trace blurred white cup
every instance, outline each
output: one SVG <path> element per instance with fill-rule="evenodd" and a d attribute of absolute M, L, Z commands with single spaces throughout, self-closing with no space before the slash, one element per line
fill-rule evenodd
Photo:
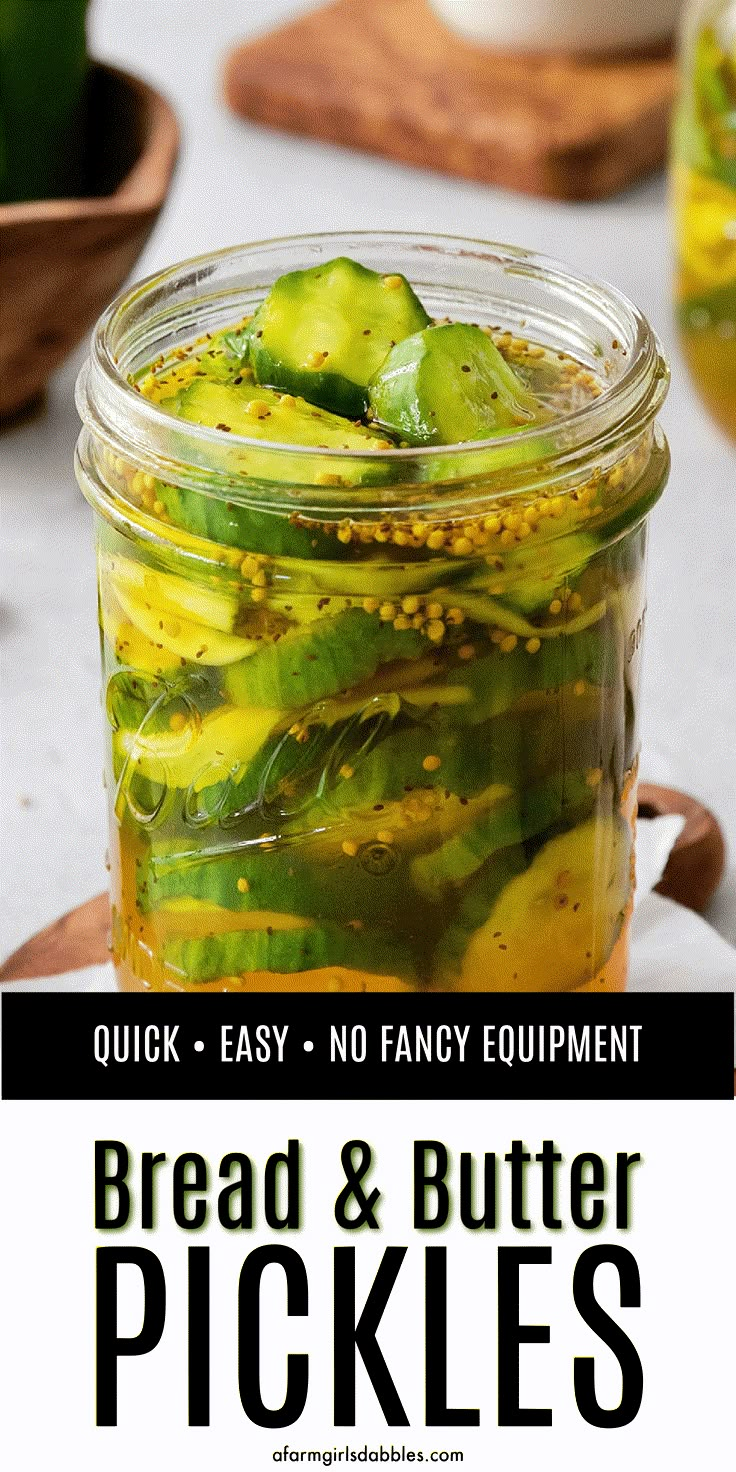
<path fill-rule="evenodd" d="M 512 51 L 588 53 L 632 49 L 662 41 L 675 31 L 683 0 L 612 0 L 430 0 L 431 6 L 448 27 L 466 40 L 493 48 Z"/>

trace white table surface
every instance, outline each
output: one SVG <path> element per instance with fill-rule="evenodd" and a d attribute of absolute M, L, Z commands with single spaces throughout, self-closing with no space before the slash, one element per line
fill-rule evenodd
<path fill-rule="evenodd" d="M 95 55 L 138 72 L 166 92 L 178 110 L 184 133 L 183 153 L 169 202 L 135 274 L 143 275 L 180 258 L 240 241 L 318 229 L 389 228 L 442 231 L 514 242 L 556 255 L 582 271 L 609 279 L 644 307 L 672 358 L 673 384 L 663 420 L 672 446 L 673 471 L 669 487 L 652 517 L 643 706 L 647 777 L 670 780 L 706 801 L 721 818 L 736 858 L 736 570 L 736 454 L 703 414 L 685 376 L 673 336 L 669 288 L 669 242 L 664 179 L 657 177 L 608 202 L 573 206 L 526 198 L 270 132 L 234 119 L 220 100 L 220 64 L 229 45 L 300 8 L 290 0 L 177 0 L 173 7 L 149 0 L 93 0 L 92 36 Z M 91 515 L 74 481 L 71 456 L 78 427 L 71 393 L 82 349 L 52 382 L 46 416 L 4 435 L 0 444 L 6 575 L 0 605 L 4 655 L 2 743 L 4 830 L 0 945 L 6 953 L 43 925 L 104 887 L 105 825 L 100 775 L 102 742 Z M 735 860 L 709 915 L 721 932 L 736 941 Z"/>

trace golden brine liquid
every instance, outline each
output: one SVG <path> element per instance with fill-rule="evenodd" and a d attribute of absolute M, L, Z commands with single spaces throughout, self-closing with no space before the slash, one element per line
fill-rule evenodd
<path fill-rule="evenodd" d="M 674 130 L 673 155 L 673 189 L 676 255 L 676 306 L 682 346 L 694 383 L 712 416 L 730 436 L 736 440 L 736 4 L 711 5 L 684 56 L 680 98 Z"/>

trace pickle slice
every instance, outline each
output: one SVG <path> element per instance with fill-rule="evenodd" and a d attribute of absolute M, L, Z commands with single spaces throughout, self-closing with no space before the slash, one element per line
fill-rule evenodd
<path fill-rule="evenodd" d="M 126 615 L 103 578 L 100 583 L 101 622 L 106 644 L 120 666 L 156 676 L 169 675 L 181 673 L 181 657 L 163 647 L 158 639 L 144 634 Z"/>
<path fill-rule="evenodd" d="M 370 454 L 381 448 L 391 448 L 391 442 L 372 429 L 316 406 L 303 398 L 247 383 L 241 388 L 197 378 L 179 397 L 178 417 L 209 427 L 272 443 Z M 258 473 L 258 453 L 244 458 L 242 468 L 252 476 Z M 281 477 L 288 479 L 288 472 Z"/>
<path fill-rule="evenodd" d="M 162 616 L 179 616 L 224 633 L 232 633 L 238 616 L 240 602 L 234 590 L 206 587 L 195 581 L 151 568 L 142 562 L 115 554 L 100 555 L 100 579 L 116 591 L 141 602 L 151 611 L 160 610 Z"/>
<path fill-rule="evenodd" d="M 173 401 L 161 405 L 185 420 L 221 431 L 222 448 L 216 452 L 221 468 L 254 483 L 303 484 L 349 486 L 381 484 L 389 478 L 387 462 L 375 453 L 392 446 L 384 434 L 330 413 L 303 400 L 246 382 L 240 387 L 198 378 Z M 350 554 L 335 536 L 335 528 L 315 523 L 302 524 L 284 512 L 221 499 L 203 492 L 159 483 L 156 494 L 173 522 L 196 534 L 221 544 L 272 555 L 342 558 Z M 235 448 L 228 442 L 228 432 L 263 442 L 263 450 Z M 349 456 L 319 456 L 320 448 Z M 272 445 L 294 445 L 295 452 L 273 449 Z M 298 446 L 313 453 L 299 455 Z"/>
<path fill-rule="evenodd" d="M 456 817 L 460 825 L 466 801 L 500 784 L 505 790 L 514 781 L 517 756 L 508 745 L 509 728 L 489 726 L 481 729 L 435 725 L 432 721 L 423 719 L 425 712 L 420 710 L 396 721 L 393 729 L 355 765 L 355 769 L 330 796 L 333 803 L 345 810 L 368 810 L 377 803 L 399 803 L 411 810 L 422 793 L 447 794 L 446 803 L 451 797 L 456 806 L 463 799 Z M 423 813 L 418 820 L 421 825 L 425 820 Z M 353 763 L 348 756 L 348 771 Z"/>
<path fill-rule="evenodd" d="M 457 990 L 465 956 L 472 938 L 482 930 L 497 899 L 507 885 L 525 871 L 527 862 L 524 847 L 519 845 L 499 850 L 490 856 L 464 890 L 456 916 L 439 939 L 433 959 L 432 974 L 434 985 L 442 989 Z M 476 986 L 467 985 L 466 990 L 490 990 L 494 988 L 485 978 Z"/>
<path fill-rule="evenodd" d="M 120 583 L 115 583 L 117 599 L 125 614 L 141 633 L 161 651 L 167 651 L 189 661 L 204 665 L 228 665 L 243 660 L 259 647 L 255 641 L 220 631 L 156 606 L 149 601 L 147 595 L 134 593 Z"/>
<path fill-rule="evenodd" d="M 567 811 L 593 806 L 594 793 L 582 774 L 564 775 L 560 773 L 533 789 L 514 794 L 489 809 L 488 813 L 464 832 L 455 834 L 436 849 L 418 857 L 412 862 L 411 871 L 415 887 L 434 900 L 443 892 L 464 884 L 496 851 L 517 846 L 556 823 Z"/>
<path fill-rule="evenodd" d="M 121 754 L 129 757 L 142 777 L 154 781 L 164 780 L 169 788 L 202 790 L 223 780 L 231 769 L 249 761 L 261 748 L 281 715 L 281 711 L 261 708 L 246 711 L 228 706 L 219 708 L 200 720 L 182 715 L 181 725 L 163 730 L 152 728 L 129 730 L 122 726 L 116 735 L 115 743 Z"/>
<path fill-rule="evenodd" d="M 341 546 L 334 536 L 315 525 L 298 525 L 282 512 L 253 509 L 249 506 L 225 501 L 200 491 L 159 483 L 156 494 L 173 524 L 196 537 L 228 547 L 275 556 L 307 558 L 311 556 L 348 557 L 350 548 Z"/>
<path fill-rule="evenodd" d="M 471 936 L 462 959 L 458 984 L 460 990 L 556 991 L 576 989 L 597 976 L 609 956 L 624 919 L 630 893 L 632 831 L 624 819 L 595 817 L 550 840 L 538 853 L 529 867 L 506 883 L 484 924 Z"/>
<path fill-rule="evenodd" d="M 257 381 L 307 398 L 310 402 L 353 418 L 361 417 L 368 406 L 367 385 L 395 343 L 429 324 L 429 317 L 405 277 L 398 275 L 383 276 L 347 258 L 339 258 L 309 269 L 280 276 L 257 311 L 250 327 L 250 359 Z"/>
<path fill-rule="evenodd" d="M 395 345 L 370 385 L 370 405 L 376 421 L 413 444 L 455 444 L 483 438 L 503 430 L 524 427 L 540 417 L 542 406 L 509 365 L 486 333 L 476 326 L 454 323 L 428 327 Z"/>
<path fill-rule="evenodd" d="M 501 583 L 504 587 L 503 599 L 515 609 L 527 614 L 546 609 L 560 586 L 564 584 L 570 591 L 574 590 L 578 579 L 594 556 L 601 551 L 601 539 L 590 533 L 578 531 L 547 539 L 542 545 L 522 544 L 506 557 L 503 577 L 489 575 L 485 580 L 486 590 Z M 473 579 L 473 586 L 481 586 Z"/>
<path fill-rule="evenodd" d="M 442 676 L 446 690 L 457 692 L 457 699 L 448 699 L 446 707 L 440 705 L 433 713 L 435 721 L 455 725 L 478 725 L 505 714 L 514 708 L 541 709 L 545 698 L 561 707 L 564 688 L 575 686 L 580 690 L 582 681 L 587 689 L 612 685 L 617 678 L 616 647 L 608 622 L 572 636 L 539 640 L 536 653 L 529 653 L 521 636 L 514 650 L 506 654 L 497 645 L 489 652 L 453 666 Z M 582 714 L 582 693 L 578 698 Z"/>

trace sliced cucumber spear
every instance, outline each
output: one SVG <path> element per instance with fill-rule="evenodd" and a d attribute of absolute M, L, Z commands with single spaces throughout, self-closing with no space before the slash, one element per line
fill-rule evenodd
<path fill-rule="evenodd" d="M 520 614 L 527 614 L 547 608 L 557 589 L 565 583 L 571 592 L 593 557 L 604 549 L 601 537 L 585 531 L 565 531 L 558 535 L 531 538 L 504 553 L 504 572 L 491 571 L 471 577 L 466 584 L 468 591 L 482 590 L 486 594 L 491 587 L 502 588 L 502 599 Z"/>
<path fill-rule="evenodd" d="M 290 631 L 276 641 L 258 646 L 254 654 L 233 665 L 227 674 L 226 683 L 230 699 L 240 706 L 275 706 L 292 709 L 307 705 L 346 690 L 372 676 L 381 665 L 399 659 L 416 659 L 427 650 L 427 641 L 417 629 L 395 630 L 391 622 L 380 622 L 377 616 L 353 608 Z"/>
<path fill-rule="evenodd" d="M 229 835 L 210 850 L 182 848 L 182 842 L 159 842 L 138 875 L 138 901 L 143 913 L 156 913 L 164 933 L 208 937 L 238 930 L 299 928 L 328 924 L 345 928 L 345 939 L 380 928 L 394 933 L 402 947 L 412 934 L 412 915 L 407 909 L 405 888 L 398 884 L 394 864 L 371 863 L 381 846 L 373 842 L 359 859 L 347 857 L 337 842 L 331 851 L 306 834 L 299 843 L 289 842 L 270 848 L 258 842 L 239 843 L 235 835 Z M 212 922 L 203 929 L 203 916 L 209 913 Z"/>
<path fill-rule="evenodd" d="M 500 716 L 534 693 L 556 693 L 558 700 L 560 689 L 579 681 L 597 687 L 614 684 L 617 677 L 615 649 L 610 640 L 610 631 L 607 625 L 604 630 L 590 629 L 569 640 L 546 640 L 536 654 L 530 655 L 520 646 L 508 655 L 495 648 L 490 653 L 448 670 L 445 679 L 446 686 L 466 691 L 464 699 L 452 704 L 448 701 L 448 716 L 454 726 L 465 722 L 475 725 Z M 434 712 L 434 720 L 443 720 L 441 709 Z"/>
<path fill-rule="evenodd" d="M 357 932 L 336 926 L 306 925 L 303 929 L 271 927 L 263 931 L 248 929 L 200 939 L 168 941 L 164 946 L 164 959 L 168 966 L 190 981 L 212 981 L 224 976 L 266 971 L 278 974 L 313 971 L 335 966 L 408 980 L 415 979 L 415 970 L 410 948 L 392 933 L 379 930 Z"/>
<path fill-rule="evenodd" d="M 343 256 L 309 269 L 288 273 L 277 280 L 254 316 L 250 331 L 250 360 L 258 382 L 307 398 L 312 403 L 354 418 L 360 417 L 368 407 L 367 385 L 395 344 L 429 324 L 430 319 L 405 277 L 395 274 L 383 276 Z"/>
<path fill-rule="evenodd" d="M 501 355 L 488 335 L 477 326 L 458 323 L 430 326 L 397 343 L 372 380 L 369 389 L 370 406 L 376 421 L 412 444 L 457 444 L 526 426 L 541 419 L 541 405 Z"/>
<path fill-rule="evenodd" d="M 161 403 L 182 419 L 222 431 L 221 468 L 255 483 L 369 485 L 385 482 L 389 477 L 386 460 L 375 454 L 392 446 L 383 433 L 339 417 L 291 395 L 244 383 L 241 388 L 198 378 L 173 401 Z M 320 528 L 296 525 L 284 511 L 269 511 L 170 486 L 160 486 L 158 493 L 172 520 L 194 532 L 224 544 L 271 554 L 303 557 L 314 555 L 315 546 L 327 546 L 336 557 L 341 549 L 334 535 L 327 538 Z M 264 442 L 264 450 L 234 447 L 228 443 L 228 432 Z M 274 444 L 301 447 L 312 452 L 308 455 L 271 449 Z M 337 456 L 321 457 L 319 450 L 338 452 Z"/>

